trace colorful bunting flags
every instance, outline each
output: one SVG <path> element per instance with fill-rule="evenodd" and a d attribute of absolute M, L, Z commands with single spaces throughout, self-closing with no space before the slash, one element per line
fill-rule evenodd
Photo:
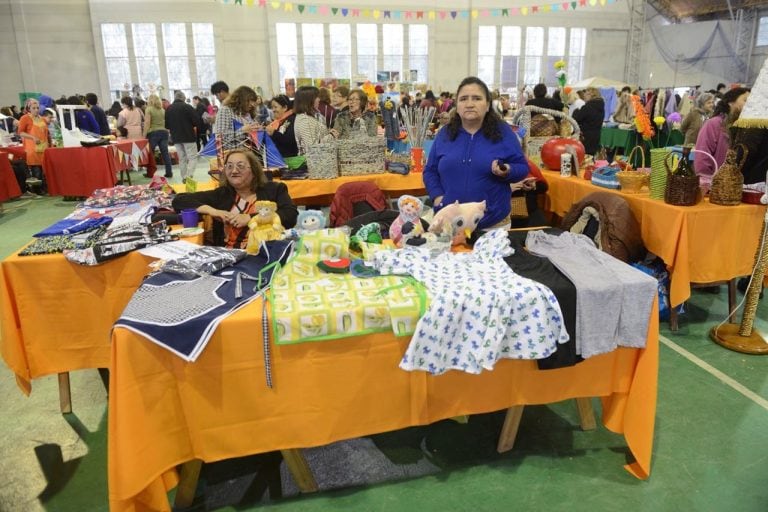
<path fill-rule="evenodd" d="M 285 13 L 298 11 L 299 14 L 318 14 L 322 16 L 363 18 L 421 20 L 425 19 L 425 11 L 372 9 L 368 8 L 334 7 L 277 0 L 218 0 L 225 4 L 242 7 L 252 7 L 265 8 L 270 7 L 274 10 L 282 9 Z M 446 20 L 487 18 L 525 16 L 538 14 L 607 6 L 616 3 L 618 0 L 574 0 L 557 3 L 543 3 L 520 7 L 504 8 L 449 10 L 432 10 L 426 11 L 426 18 L 430 20 Z"/>

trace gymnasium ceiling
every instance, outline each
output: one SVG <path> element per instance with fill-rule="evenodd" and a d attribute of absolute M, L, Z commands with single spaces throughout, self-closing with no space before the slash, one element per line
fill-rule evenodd
<path fill-rule="evenodd" d="M 744 9 L 765 7 L 768 2 L 765 0 L 648 0 L 647 3 L 653 7 L 672 22 L 714 19 L 730 19 L 732 10 L 734 17 L 738 9 Z"/>

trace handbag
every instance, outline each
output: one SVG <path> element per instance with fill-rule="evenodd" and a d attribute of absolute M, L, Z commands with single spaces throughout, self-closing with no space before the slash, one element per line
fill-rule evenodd
<path fill-rule="evenodd" d="M 594 170 L 592 174 L 591 183 L 602 188 L 614 189 L 616 190 L 620 188 L 620 183 L 617 174 L 622 169 L 611 166 L 604 166 Z"/>

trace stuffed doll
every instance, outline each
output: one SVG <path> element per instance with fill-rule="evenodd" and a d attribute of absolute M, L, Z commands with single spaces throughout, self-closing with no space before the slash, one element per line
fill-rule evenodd
<path fill-rule="evenodd" d="M 256 213 L 248 224 L 249 232 L 246 250 L 250 254 L 258 254 L 262 242 L 281 239 L 284 231 L 280 218 L 277 213 L 277 204 L 272 201 L 255 201 Z"/>
<path fill-rule="evenodd" d="M 436 213 L 429 228 L 429 232 L 439 235 L 447 235 L 451 237 L 451 245 L 458 245 L 464 243 L 475 229 L 484 215 L 486 206 L 486 201 L 461 204 L 457 201 L 446 206 Z"/>
<path fill-rule="evenodd" d="M 389 230 L 389 237 L 397 247 L 403 247 L 404 243 L 402 233 L 402 227 L 407 222 L 412 222 L 415 229 L 411 231 L 412 235 L 417 235 L 424 231 L 421 227 L 420 216 L 423 206 L 422 201 L 416 197 L 409 195 L 403 195 L 398 200 L 398 208 L 400 212 L 399 216 L 392 223 Z"/>
<path fill-rule="evenodd" d="M 287 239 L 297 239 L 307 232 L 323 229 L 326 227 L 326 219 L 323 213 L 319 210 L 304 210 L 299 212 L 296 227 L 285 231 L 283 237 Z"/>

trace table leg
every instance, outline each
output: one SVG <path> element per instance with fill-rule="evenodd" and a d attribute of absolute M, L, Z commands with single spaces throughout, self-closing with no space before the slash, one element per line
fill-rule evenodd
<path fill-rule="evenodd" d="M 200 473 L 204 461 L 198 459 L 194 459 L 186 462 L 182 465 L 174 502 L 174 508 L 178 509 L 182 509 L 190 507 L 194 500 Z"/>
<path fill-rule="evenodd" d="M 671 331 L 675 332 L 679 330 L 678 319 L 677 307 L 670 307 L 669 326 Z"/>
<path fill-rule="evenodd" d="M 580 419 L 581 430 L 587 431 L 596 429 L 596 423 L 591 398 L 587 397 L 576 398 L 577 407 Z"/>
<path fill-rule="evenodd" d="M 497 453 L 503 453 L 512 449 L 514 445 L 524 407 L 522 404 L 508 408 L 497 446 Z"/>
<path fill-rule="evenodd" d="M 63 414 L 67 414 L 72 412 L 71 395 L 69 372 L 58 373 L 58 380 L 60 404 L 60 409 Z"/>
<path fill-rule="evenodd" d="M 300 449 L 288 449 L 280 450 L 288 468 L 302 493 L 307 493 L 317 492 L 319 490 L 313 474 Z"/>
<path fill-rule="evenodd" d="M 737 305 L 736 295 L 737 285 L 737 278 L 732 278 L 734 279 L 729 280 L 727 285 L 728 293 L 728 300 L 729 322 L 738 323 L 735 317 Z"/>

